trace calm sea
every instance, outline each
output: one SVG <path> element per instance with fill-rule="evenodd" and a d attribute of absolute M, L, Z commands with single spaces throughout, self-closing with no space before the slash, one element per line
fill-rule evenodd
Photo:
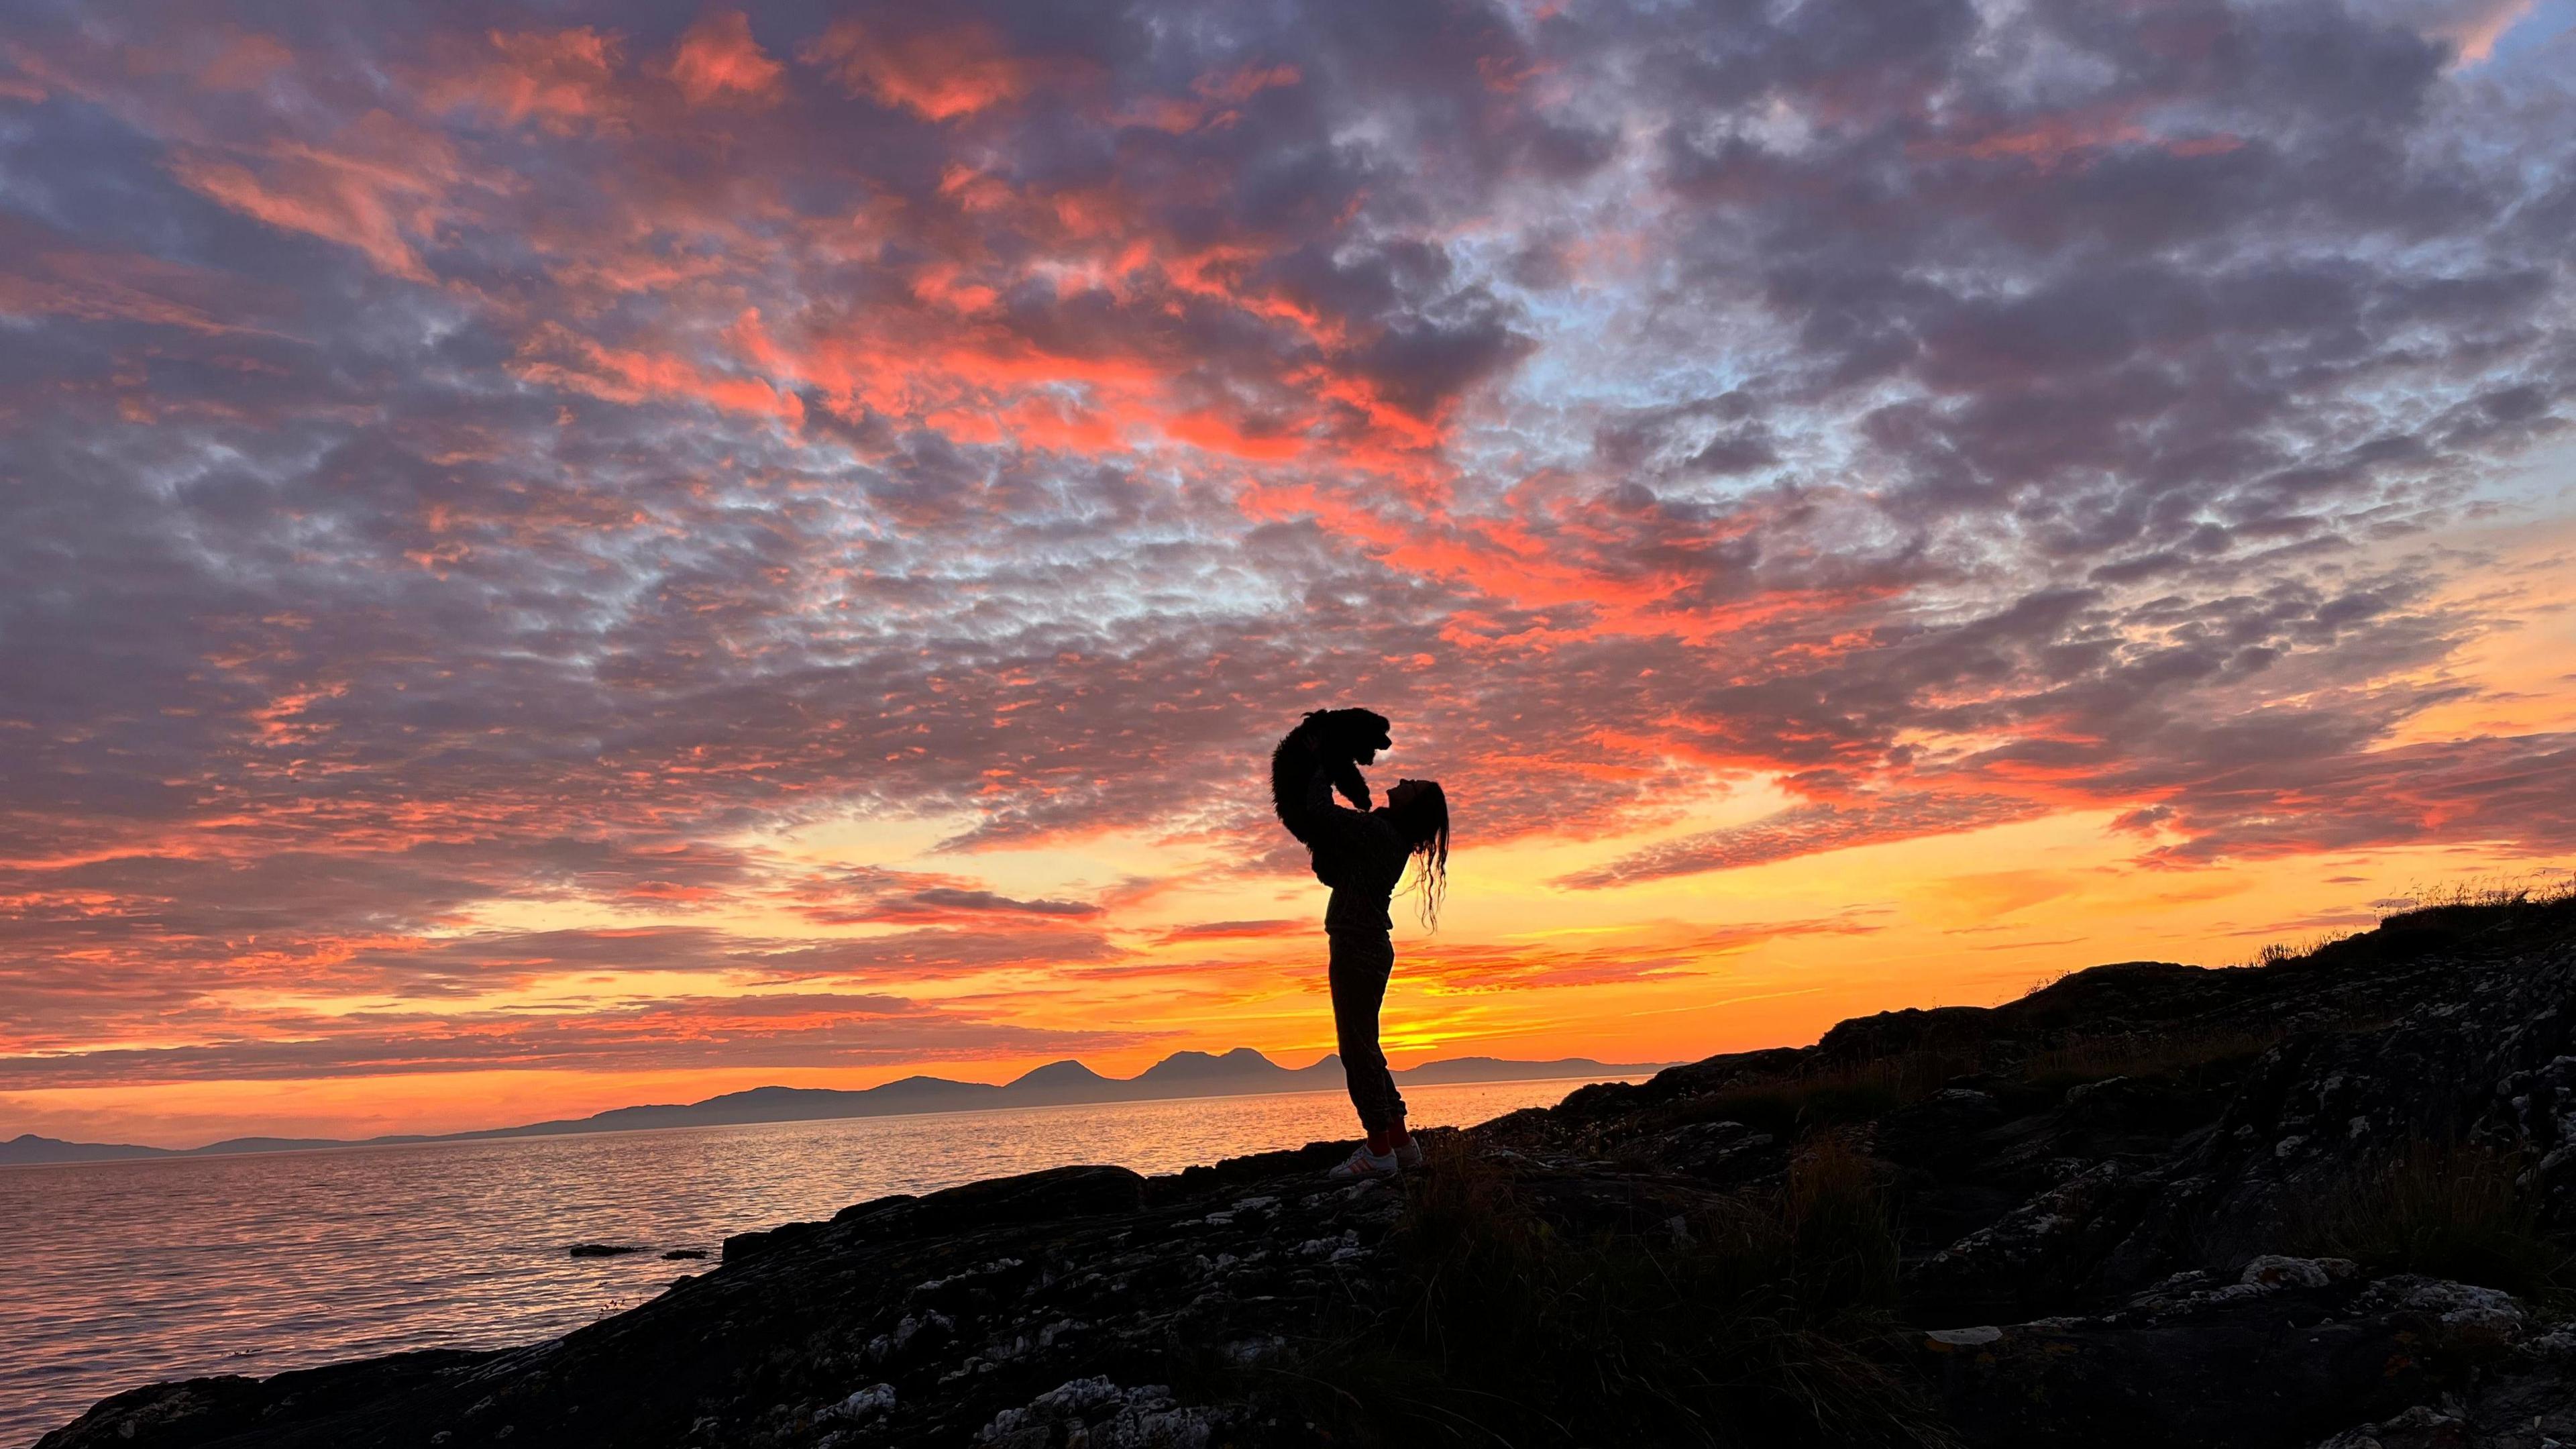
<path fill-rule="evenodd" d="M 862 1199 L 1074 1163 L 1115 1162 L 1149 1173 L 1350 1134 L 1348 1100 L 1336 1091 L 1279 1095 L 649 1131 L 232 1157 L 0 1168 L 0 1223 L 9 1227 L 0 1285 L 0 1445 L 26 1444 L 106 1395 L 157 1380 L 228 1372 L 257 1375 L 419 1346 L 498 1346 L 550 1337 L 653 1296 L 676 1275 L 713 1266 L 725 1235 L 828 1214 Z M 1461 1125 L 1560 1099 L 1579 1083 L 1558 1080 L 1405 1089 L 1416 1125 Z M 586 1241 L 642 1244 L 647 1251 L 619 1258 L 571 1259 L 567 1246 Z M 663 1261 L 663 1251 L 705 1248 L 707 1263 Z"/>

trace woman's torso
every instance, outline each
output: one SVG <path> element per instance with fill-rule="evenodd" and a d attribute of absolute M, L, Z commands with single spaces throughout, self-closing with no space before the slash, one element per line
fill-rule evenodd
<path fill-rule="evenodd" d="M 1315 848 L 1317 874 L 1332 886 L 1325 917 L 1326 931 L 1392 931 L 1390 903 L 1410 854 L 1385 811 L 1338 810 L 1340 829 L 1322 833 Z"/>

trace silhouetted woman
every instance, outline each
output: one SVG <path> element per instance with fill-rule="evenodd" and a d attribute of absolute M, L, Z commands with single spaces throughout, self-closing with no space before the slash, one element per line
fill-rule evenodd
<path fill-rule="evenodd" d="M 1296 795 L 1279 794 L 1282 821 L 1309 847 L 1316 876 L 1332 889 L 1324 920 L 1329 946 L 1329 981 L 1339 1049 L 1351 1097 L 1368 1140 L 1330 1174 L 1343 1179 L 1389 1176 L 1422 1160 L 1404 1122 L 1405 1109 L 1379 1043 L 1379 1015 L 1394 962 L 1390 902 L 1409 861 L 1418 861 L 1416 887 L 1423 924 L 1434 926 L 1445 887 L 1450 827 L 1445 795 L 1436 781 L 1404 779 L 1388 792 L 1386 805 L 1375 809 L 1347 809 L 1332 799 L 1335 785 L 1356 775 L 1347 753 L 1336 754 L 1329 732 L 1317 730 L 1301 750 L 1310 760 Z M 1282 752 L 1301 748 L 1294 732 Z M 1273 763 L 1277 767 L 1296 763 L 1292 754 Z M 1365 783 L 1350 791 L 1366 802 Z"/>

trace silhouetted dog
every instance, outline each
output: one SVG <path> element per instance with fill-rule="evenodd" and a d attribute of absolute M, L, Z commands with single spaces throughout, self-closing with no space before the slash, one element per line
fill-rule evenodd
<path fill-rule="evenodd" d="M 1306 840 L 1297 800 L 1307 781 L 1307 773 L 1318 761 L 1331 770 L 1333 786 L 1358 809 L 1371 809 L 1371 793 L 1358 765 L 1374 762 L 1377 751 L 1391 747 L 1390 720 L 1364 708 L 1310 711 L 1277 745 L 1272 762 L 1273 805 L 1283 825 L 1302 842 Z"/>

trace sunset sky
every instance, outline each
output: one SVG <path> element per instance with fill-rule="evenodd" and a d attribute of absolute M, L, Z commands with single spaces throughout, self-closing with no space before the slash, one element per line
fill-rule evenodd
<path fill-rule="evenodd" d="M 0 1131 L 183 1145 L 244 1132 L 444 1131 L 778 1083 L 860 1087 L 915 1071 L 992 1081 L 1063 1056 L 1126 1073 L 1176 1049 L 1255 1046 L 1292 1065 L 1330 1049 L 1316 885 L 1266 807 L 1265 752 L 1304 709 L 1361 703 L 1396 722 L 1376 778 L 1439 777 L 1457 810 L 1453 894 L 1436 935 L 1401 916 L 1388 1045 L 1399 1063 L 1466 1054 L 1662 1061 L 1810 1039 L 1838 1018 L 1896 1006 L 1989 1003 L 2100 960 L 2242 961 L 2446 883 L 2576 863 L 2576 0 L 1782 0 L 1778 3 L 773 4 L 16 3 L 0 19 Z"/>

